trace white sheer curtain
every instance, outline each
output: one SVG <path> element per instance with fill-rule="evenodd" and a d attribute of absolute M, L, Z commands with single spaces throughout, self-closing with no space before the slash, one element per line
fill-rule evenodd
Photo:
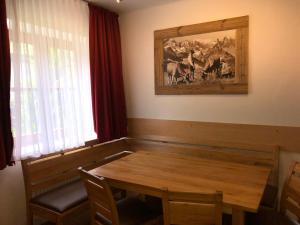
<path fill-rule="evenodd" d="M 12 75 L 11 86 L 11 103 L 13 132 L 15 140 L 15 146 L 14 155 L 16 160 L 32 156 L 38 156 L 69 148 L 81 146 L 88 140 L 95 138 L 92 117 L 92 110 L 90 85 L 88 33 L 89 21 L 88 23 L 89 13 L 87 4 L 79 0 L 7 0 L 7 6 L 8 22 L 11 46 Z"/>

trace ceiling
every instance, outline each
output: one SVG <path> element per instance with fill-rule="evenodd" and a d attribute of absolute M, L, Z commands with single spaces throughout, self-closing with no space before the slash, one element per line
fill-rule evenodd
<path fill-rule="evenodd" d="M 177 0 L 124 0 L 120 3 L 119 4 L 115 1 L 117 0 L 89 0 L 89 2 L 92 2 L 102 7 L 118 13 L 124 13 L 135 10 L 149 7 L 159 5 L 168 3 L 176 1 L 179 1 Z"/>

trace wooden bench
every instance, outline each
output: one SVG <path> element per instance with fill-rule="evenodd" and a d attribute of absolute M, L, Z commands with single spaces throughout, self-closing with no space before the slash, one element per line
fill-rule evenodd
<path fill-rule="evenodd" d="M 201 145 L 201 143 L 196 143 L 188 144 L 188 141 L 184 142 L 176 142 L 172 139 L 162 138 L 156 139 L 152 137 L 148 139 L 144 138 L 132 138 L 124 139 L 104 144 L 68 151 L 34 159 L 23 160 L 22 164 L 25 183 L 28 214 L 28 224 L 32 224 L 32 219 L 33 215 L 39 215 L 58 224 L 62 224 L 63 218 L 68 215 L 87 206 L 86 197 L 81 193 L 74 193 L 77 198 L 77 203 L 67 207 L 65 206 L 58 210 L 55 210 L 34 201 L 43 193 L 55 190 L 56 187 L 70 188 L 70 184 L 73 185 L 73 190 L 82 190 L 82 184 L 75 182 L 78 177 L 77 167 L 81 166 L 88 170 L 106 163 L 107 157 L 123 151 L 136 151 L 140 150 L 159 151 L 166 151 L 220 160 L 224 160 L 253 165 L 266 166 L 272 169 L 268 183 L 271 190 L 277 189 L 278 183 L 278 172 L 279 150 L 277 146 L 273 146 L 258 144 L 244 144 L 232 142 L 220 147 L 220 143 L 216 146 Z M 273 205 L 278 192 L 271 193 L 271 198 L 268 189 L 262 203 L 264 205 Z M 61 185 L 68 181 L 68 186 Z M 83 196 L 81 199 L 77 196 Z"/>
<path fill-rule="evenodd" d="M 104 164 L 126 155 L 126 151 L 123 155 L 122 152 L 129 150 L 126 140 L 121 139 L 115 141 L 83 148 L 71 150 L 37 158 L 22 160 L 22 166 L 26 192 L 27 210 L 27 221 L 28 225 L 33 225 L 33 216 L 39 216 L 57 224 L 62 225 L 65 217 L 88 207 L 87 194 L 83 184 L 79 178 L 78 167 L 82 167 L 88 170 Z"/>

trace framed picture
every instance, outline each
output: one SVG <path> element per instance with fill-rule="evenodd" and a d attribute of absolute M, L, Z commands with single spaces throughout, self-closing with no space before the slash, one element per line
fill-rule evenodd
<path fill-rule="evenodd" d="M 175 95 L 184 94 L 244 94 L 248 93 L 248 38 L 249 16 L 228 19 L 192 25 L 184 26 L 161 30 L 154 31 L 155 49 L 155 94 L 171 94 Z"/>

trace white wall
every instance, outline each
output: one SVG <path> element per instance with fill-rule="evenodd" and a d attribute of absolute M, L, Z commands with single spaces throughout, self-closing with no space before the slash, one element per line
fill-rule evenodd
<path fill-rule="evenodd" d="M 151 118 L 240 123 L 280 125 L 300 126 L 300 96 L 298 92 L 300 85 L 300 64 L 299 60 L 300 46 L 300 0 L 294 0 L 183 0 L 168 4 L 124 14 L 120 16 L 124 62 L 125 84 L 128 112 L 129 117 Z M 244 15 L 250 15 L 250 56 L 249 60 L 250 72 L 249 80 L 250 86 L 248 95 L 223 96 L 218 95 L 170 96 L 154 96 L 154 51 L 153 34 L 154 30 L 227 18 Z M 17 166 L 8 168 L 0 172 L 0 225 L 25 225 L 25 194 L 20 164 L 18 162 Z M 300 155 L 291 153 L 281 153 L 281 183 L 287 167 L 291 160 L 300 160 Z"/>
<path fill-rule="evenodd" d="M 8 167 L 4 170 L 0 171 L 0 225 L 26 225 L 26 217 L 25 196 L 25 192 L 24 188 L 23 177 L 20 163 L 17 163 L 16 166 Z"/>
<path fill-rule="evenodd" d="M 128 117 L 137 118 L 148 118 L 237 123 L 275 125 L 300 126 L 300 56 L 300 1 L 296 0 L 183 0 L 168 4 L 136 11 L 121 15 L 120 19 L 123 51 L 123 64 L 128 113 Z M 240 16 L 250 15 L 249 44 L 249 95 L 215 95 L 159 96 L 154 94 L 154 30 L 174 27 Z M 300 160 L 300 154 L 281 152 L 280 159 L 280 185 L 282 183 L 289 164 L 293 160 Z"/>
<path fill-rule="evenodd" d="M 257 124 L 300 126 L 300 94 L 298 93 L 300 85 L 300 69 L 299 65 L 300 41 L 300 1 L 296 0 L 206 0 L 183 0 L 172 3 L 133 12 L 121 15 L 120 20 L 122 37 L 125 79 L 128 113 L 128 117 L 136 117 L 201 121 L 225 122 Z M 239 16 L 250 15 L 249 72 L 249 95 L 201 95 L 179 96 L 154 96 L 154 44 L 153 31 L 155 30 Z"/>

